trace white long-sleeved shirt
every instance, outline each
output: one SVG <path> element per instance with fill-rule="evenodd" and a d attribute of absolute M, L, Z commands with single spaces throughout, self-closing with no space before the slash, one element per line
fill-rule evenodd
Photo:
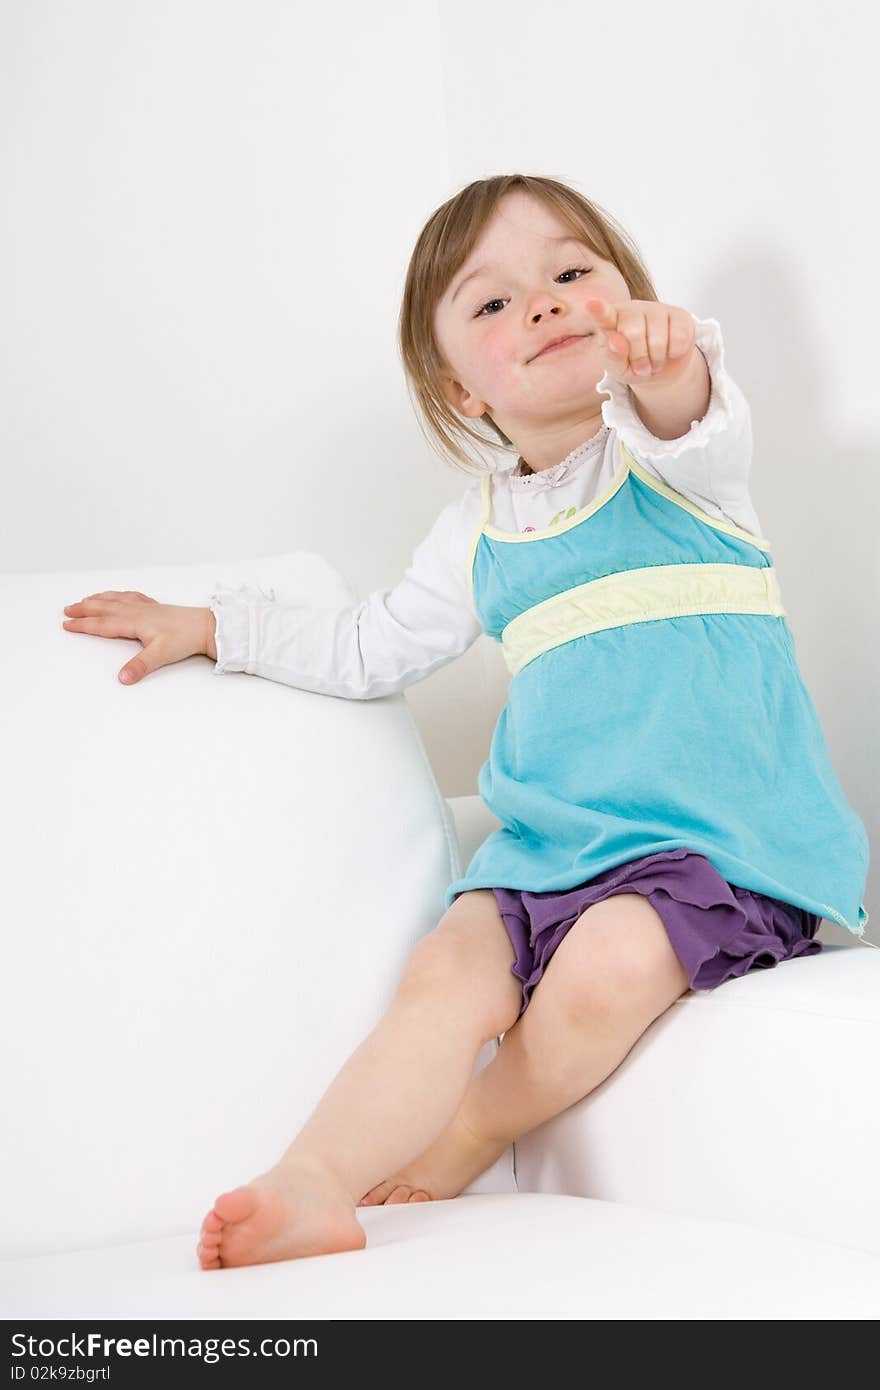
<path fill-rule="evenodd" d="M 358 699 L 376 698 L 401 691 L 467 651 L 483 630 L 472 603 L 468 572 L 482 509 L 480 478 L 444 508 L 416 550 L 403 577 L 393 588 L 374 591 L 363 600 L 335 611 L 275 601 L 274 593 L 244 585 L 237 588 L 215 587 L 209 604 L 216 620 L 216 674 L 243 671 L 318 693 Z M 706 415 L 677 440 L 660 440 L 649 431 L 636 413 L 629 389 L 605 372 L 596 389 L 610 398 L 602 402 L 603 428 L 558 464 L 535 474 L 527 471 L 522 460 L 493 474 L 492 527 L 513 533 L 549 527 L 571 508 L 582 509 L 607 488 L 621 467 L 620 440 L 644 468 L 709 515 L 733 523 L 758 538 L 763 535 L 747 489 L 752 457 L 751 415 L 746 398 L 726 370 L 719 322 L 694 316 L 695 342 L 708 363 L 712 391 Z"/>

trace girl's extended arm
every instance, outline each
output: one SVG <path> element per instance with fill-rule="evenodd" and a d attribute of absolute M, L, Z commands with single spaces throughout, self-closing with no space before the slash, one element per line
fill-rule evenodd
<path fill-rule="evenodd" d="M 401 691 L 462 654 L 483 631 L 472 607 L 466 573 L 469 542 L 472 538 L 479 508 L 478 485 L 444 509 L 416 551 L 403 577 L 394 588 L 374 591 L 360 602 L 335 611 L 276 601 L 253 587 L 215 589 L 209 606 L 215 617 L 216 673 L 246 672 L 315 692 L 356 699 L 371 699 Z"/>
<path fill-rule="evenodd" d="M 479 483 L 442 511 L 424 540 L 418 546 L 404 576 L 394 588 L 374 592 L 356 604 L 336 610 L 275 601 L 274 596 L 244 584 L 236 589 L 216 586 L 208 608 L 163 605 L 143 593 L 111 591 L 91 595 L 66 609 L 65 629 L 98 636 L 136 638 L 144 648 L 119 671 L 119 680 L 133 685 L 155 669 L 203 653 L 215 662 L 215 673 L 246 672 L 315 692 L 365 700 L 400 691 L 463 653 L 483 631 L 472 607 L 466 572 L 469 547 L 479 511 Z"/>

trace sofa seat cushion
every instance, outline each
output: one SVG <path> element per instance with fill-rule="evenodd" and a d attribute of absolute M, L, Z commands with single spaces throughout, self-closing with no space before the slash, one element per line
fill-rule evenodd
<path fill-rule="evenodd" d="M 676 1217 L 632 1206 L 550 1194 L 485 1194 L 435 1202 L 358 1209 L 368 1245 L 362 1250 L 243 1268 L 202 1272 L 195 1260 L 196 1233 L 116 1247 L 4 1262 L 0 1268 L 0 1311 L 6 1319 L 291 1319 L 445 1319 L 710 1319 L 872 1319 L 880 1306 L 880 1258 L 866 1253 L 725 1221 Z"/>

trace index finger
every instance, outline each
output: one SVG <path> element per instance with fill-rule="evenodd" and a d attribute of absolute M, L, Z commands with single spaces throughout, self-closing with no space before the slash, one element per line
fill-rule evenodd
<path fill-rule="evenodd" d="M 618 311 L 612 304 L 600 298 L 594 298 L 586 300 L 586 306 L 596 320 L 600 327 L 608 329 L 616 329 L 618 317 Z"/>

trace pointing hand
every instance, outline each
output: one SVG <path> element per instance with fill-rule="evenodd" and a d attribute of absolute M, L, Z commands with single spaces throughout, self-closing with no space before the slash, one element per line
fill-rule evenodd
<path fill-rule="evenodd" d="M 595 322 L 608 373 L 622 383 L 632 387 L 643 387 L 654 383 L 671 384 L 688 374 L 695 346 L 695 326 L 693 316 L 686 309 L 653 301 L 630 300 L 617 305 L 603 299 L 594 298 L 586 301 L 586 307 Z"/>

